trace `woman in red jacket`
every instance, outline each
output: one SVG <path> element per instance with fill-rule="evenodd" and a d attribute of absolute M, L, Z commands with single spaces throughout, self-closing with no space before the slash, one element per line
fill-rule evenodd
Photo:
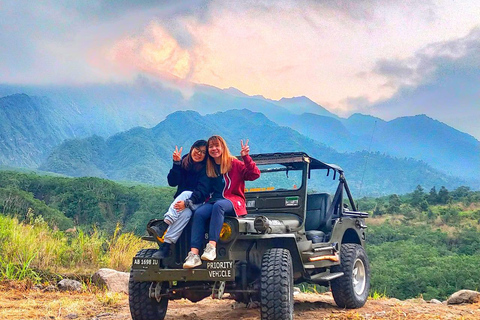
<path fill-rule="evenodd" d="M 216 247 L 224 220 L 224 215 L 237 216 L 242 216 L 247 214 L 244 191 L 245 187 L 245 180 L 252 181 L 260 177 L 260 171 L 249 155 L 248 139 L 245 144 L 241 140 L 241 154 L 243 162 L 232 156 L 223 138 L 219 136 L 211 136 L 208 141 L 207 175 L 210 179 L 210 190 L 212 195 L 210 200 L 202 206 L 196 210 L 193 219 L 191 242 L 191 249 L 183 266 L 185 268 L 193 268 L 202 264 L 199 255 L 199 251 L 203 244 L 205 232 L 207 228 L 207 222 L 211 220 L 208 229 L 209 241 L 201 257 L 202 260 L 213 261 L 216 257 Z"/>

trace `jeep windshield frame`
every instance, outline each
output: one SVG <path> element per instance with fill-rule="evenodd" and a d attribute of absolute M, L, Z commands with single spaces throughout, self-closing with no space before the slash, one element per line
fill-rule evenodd
<path fill-rule="evenodd" d="M 276 153 L 254 154 L 250 155 L 253 160 L 258 166 L 267 165 L 278 165 L 283 166 L 274 171 L 302 170 L 302 181 L 301 188 L 289 190 L 268 189 L 250 192 L 246 190 L 245 194 L 247 201 L 247 209 L 248 213 L 263 214 L 283 212 L 288 213 L 293 213 L 304 219 L 306 208 L 308 180 L 310 177 L 310 170 L 327 170 L 326 177 L 333 173 L 333 180 L 338 179 L 338 185 L 336 190 L 331 190 L 333 197 L 332 209 L 340 216 L 343 212 L 343 193 L 345 192 L 348 198 L 352 211 L 345 211 L 351 214 L 357 214 L 357 209 L 345 178 L 343 169 L 338 165 L 326 163 L 316 159 L 303 152 L 292 152 L 288 153 Z M 297 206 L 293 205 L 295 197 L 297 200 Z"/>

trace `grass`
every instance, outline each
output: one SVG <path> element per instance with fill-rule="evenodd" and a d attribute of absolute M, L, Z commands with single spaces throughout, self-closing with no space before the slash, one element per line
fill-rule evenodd
<path fill-rule="evenodd" d="M 110 268 L 120 271 L 128 271 L 130 266 L 132 257 L 141 249 L 150 245 L 131 233 L 121 233 L 121 228 L 118 224 L 112 236 L 105 235 L 95 229 L 90 234 L 78 229 L 76 233 L 68 233 L 51 229 L 45 222 L 40 220 L 34 221 L 29 224 L 21 223 L 15 218 L 0 215 L 0 280 L 21 280 L 28 279 L 34 283 L 40 283 L 44 274 L 77 274 L 81 275 L 92 274 L 100 268 Z"/>
<path fill-rule="evenodd" d="M 297 286 L 300 290 L 301 292 L 306 293 L 312 293 L 319 294 L 328 291 L 328 288 L 327 288 L 323 286 L 311 283 L 308 283 L 305 282 L 301 283 Z"/>
<path fill-rule="evenodd" d="M 376 290 L 371 293 L 370 292 L 369 299 L 371 300 L 375 300 L 388 299 L 388 295 L 387 297 L 386 292 L 385 290 L 383 293 L 377 292 Z"/>

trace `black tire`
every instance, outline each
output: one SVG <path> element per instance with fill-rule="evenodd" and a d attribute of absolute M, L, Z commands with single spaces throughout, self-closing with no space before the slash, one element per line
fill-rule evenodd
<path fill-rule="evenodd" d="M 349 243 L 341 244 L 341 265 L 332 267 L 331 273 L 340 272 L 344 272 L 343 276 L 331 281 L 331 287 L 333 296 L 337 306 L 350 309 L 363 307 L 366 302 L 368 297 L 370 286 L 370 269 L 367 255 L 364 249 L 361 245 Z"/>
<path fill-rule="evenodd" d="M 293 319 L 294 300 L 293 299 L 293 271 L 291 255 L 288 250 L 281 248 L 274 248 L 266 251 L 263 256 L 262 260 L 261 277 L 261 290 L 260 294 L 261 320 L 289 320 Z"/>
<path fill-rule="evenodd" d="M 129 300 L 130 312 L 133 320 L 163 320 L 166 315 L 168 304 L 168 298 L 161 298 L 160 302 L 153 298 L 149 298 L 149 289 L 153 282 L 134 282 L 131 272 L 129 282 Z M 158 250 L 154 249 L 143 249 L 138 252 L 136 256 L 146 258 L 151 257 Z M 160 283 L 156 284 L 160 286 Z"/>

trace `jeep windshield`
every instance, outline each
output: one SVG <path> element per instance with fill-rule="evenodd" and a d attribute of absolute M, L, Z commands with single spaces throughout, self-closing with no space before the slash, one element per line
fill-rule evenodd
<path fill-rule="evenodd" d="M 344 171 L 339 166 L 322 162 L 301 152 L 293 152 L 289 153 L 253 154 L 251 156 L 261 171 L 261 177 L 254 181 L 246 181 L 246 188 L 245 192 L 263 192 L 289 190 L 291 191 L 303 188 L 302 182 L 306 178 L 301 176 L 308 163 L 309 170 L 308 175 L 309 184 L 308 188 L 309 193 L 324 192 L 323 190 L 331 190 L 332 194 L 336 188 L 335 180 L 339 177 L 339 173 Z M 325 178 L 330 176 L 330 180 Z"/>
<path fill-rule="evenodd" d="M 284 164 L 261 164 L 256 166 L 261 170 L 261 177 L 254 181 L 246 181 L 245 188 L 245 192 L 260 192 L 271 191 L 292 190 L 296 190 L 302 187 L 302 168 L 296 168 L 290 165 Z"/>

